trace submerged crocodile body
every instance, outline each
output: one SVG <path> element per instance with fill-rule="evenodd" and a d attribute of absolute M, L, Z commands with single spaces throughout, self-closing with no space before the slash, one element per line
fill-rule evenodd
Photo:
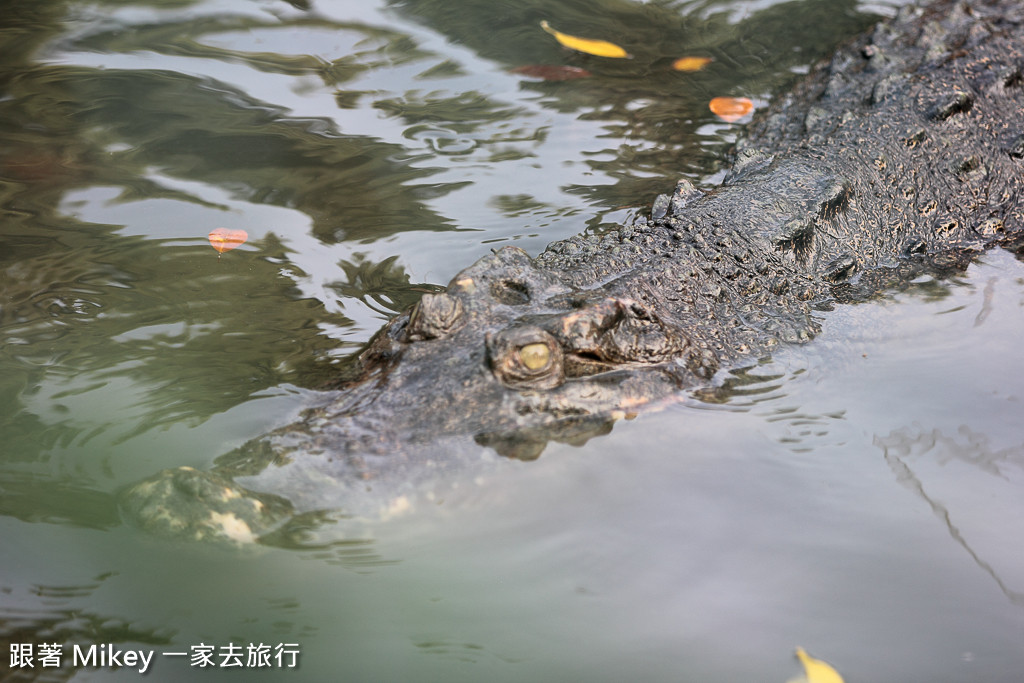
<path fill-rule="evenodd" d="M 252 539 L 297 513 L 331 508 L 362 515 L 359 500 L 384 477 L 391 481 L 390 509 L 403 507 L 401 492 L 423 472 L 441 470 L 450 457 L 479 457 L 485 447 L 519 458 L 535 458 L 549 440 L 576 441 L 607 431 L 614 420 L 712 381 L 717 371 L 764 355 L 780 344 L 806 342 L 818 333 L 814 312 L 841 302 L 858 300 L 926 271 L 963 267 L 987 246 L 1019 244 L 1024 231 L 1024 12 L 1016 2 L 974 0 L 907 9 L 840 51 L 768 112 L 738 147 L 737 161 L 721 186 L 703 194 L 687 181 L 656 201 L 650 218 L 601 237 L 579 236 L 553 244 L 536 258 L 507 246 L 457 274 L 444 293 L 430 294 L 384 327 L 360 358 L 358 371 L 296 422 L 221 458 L 214 471 L 169 470 L 132 488 L 123 498 L 127 514 L 156 532 L 200 538 Z"/>

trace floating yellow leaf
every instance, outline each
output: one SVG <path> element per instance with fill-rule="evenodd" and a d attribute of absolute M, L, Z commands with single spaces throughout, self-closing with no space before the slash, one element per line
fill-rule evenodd
<path fill-rule="evenodd" d="M 722 119 L 728 122 L 735 122 L 747 115 L 753 110 L 753 102 L 746 98 L 722 97 L 715 97 L 709 103 L 710 110 Z"/>
<path fill-rule="evenodd" d="M 208 238 L 212 246 L 219 254 L 236 248 L 248 240 L 248 233 L 244 230 L 230 230 L 226 228 L 217 228 L 209 233 Z"/>
<path fill-rule="evenodd" d="M 708 64 L 714 60 L 709 57 L 688 56 L 677 59 L 672 64 L 673 69 L 684 72 L 695 72 L 701 70 Z"/>
<path fill-rule="evenodd" d="M 844 683 L 843 679 L 840 675 L 832 666 L 825 662 L 814 658 L 808 655 L 801 647 L 796 648 L 796 655 L 803 665 L 805 671 L 807 683 Z"/>
<path fill-rule="evenodd" d="M 562 46 L 581 52 L 597 56 L 613 58 L 631 58 L 631 55 L 618 45 L 602 40 L 582 38 L 562 33 L 552 28 L 546 20 L 540 22 L 542 29 L 553 36 Z"/>

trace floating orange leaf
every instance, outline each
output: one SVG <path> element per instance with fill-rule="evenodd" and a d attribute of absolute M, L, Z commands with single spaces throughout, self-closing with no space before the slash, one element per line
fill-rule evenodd
<path fill-rule="evenodd" d="M 602 40 L 582 38 L 562 33 L 552 28 L 547 21 L 540 21 L 541 28 L 554 37 L 559 43 L 568 48 L 591 55 L 612 58 L 631 58 L 631 55 L 618 45 Z"/>
<path fill-rule="evenodd" d="M 754 107 L 753 103 L 750 99 L 739 97 L 715 97 L 709 102 L 709 107 L 712 112 L 722 119 L 728 122 L 734 122 L 741 119 L 752 111 Z"/>
<path fill-rule="evenodd" d="M 551 65 L 527 65 L 512 69 L 511 73 L 521 74 L 522 75 L 547 81 L 561 81 L 584 78 L 591 76 L 591 72 L 581 68 L 569 66 Z"/>
<path fill-rule="evenodd" d="M 225 228 L 217 228 L 209 233 L 208 238 L 213 247 L 219 254 L 236 248 L 247 241 L 248 235 L 246 231 L 241 229 L 233 230 Z"/>
<path fill-rule="evenodd" d="M 672 68 L 679 71 L 686 72 L 694 72 L 699 71 L 714 60 L 709 57 L 688 56 L 677 59 L 672 63 Z"/>

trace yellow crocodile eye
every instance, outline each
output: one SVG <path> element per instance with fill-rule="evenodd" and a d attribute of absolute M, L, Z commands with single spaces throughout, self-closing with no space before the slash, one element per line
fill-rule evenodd
<path fill-rule="evenodd" d="M 542 369 L 547 366 L 550 360 L 550 351 L 547 345 L 543 343 L 532 343 L 524 346 L 519 349 L 519 356 L 524 366 L 530 370 L 536 371 Z"/>
<path fill-rule="evenodd" d="M 552 389 L 560 386 L 565 382 L 564 355 L 559 343 L 549 332 L 532 325 L 517 325 L 485 336 L 488 364 L 496 379 L 509 388 L 519 390 L 531 390 Z"/>

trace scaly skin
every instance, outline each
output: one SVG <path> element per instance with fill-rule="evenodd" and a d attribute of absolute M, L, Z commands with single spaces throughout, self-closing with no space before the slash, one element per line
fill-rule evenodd
<path fill-rule="evenodd" d="M 123 497 L 126 513 L 161 534 L 246 541 L 270 530 L 294 513 L 327 508 L 364 516 L 399 510 L 422 483 L 465 457 L 479 459 L 482 445 L 521 459 L 537 457 L 548 440 L 581 441 L 608 430 L 614 420 L 673 397 L 681 390 L 710 383 L 716 372 L 768 353 L 780 343 L 804 343 L 818 332 L 811 311 L 865 298 L 923 272 L 964 267 L 974 254 L 993 244 L 1019 244 L 1024 228 L 1022 181 L 1024 174 L 1024 12 L 1016 2 L 974 0 L 903 9 L 898 17 L 842 49 L 755 124 L 724 184 L 704 195 L 686 181 L 655 203 L 651 219 L 599 238 L 578 236 L 552 245 L 535 259 L 515 247 L 505 247 L 456 275 L 444 294 L 427 295 L 415 308 L 390 321 L 361 356 L 359 377 L 345 383 L 296 423 L 272 433 L 221 459 L 213 474 L 171 469 L 133 488 Z"/>

